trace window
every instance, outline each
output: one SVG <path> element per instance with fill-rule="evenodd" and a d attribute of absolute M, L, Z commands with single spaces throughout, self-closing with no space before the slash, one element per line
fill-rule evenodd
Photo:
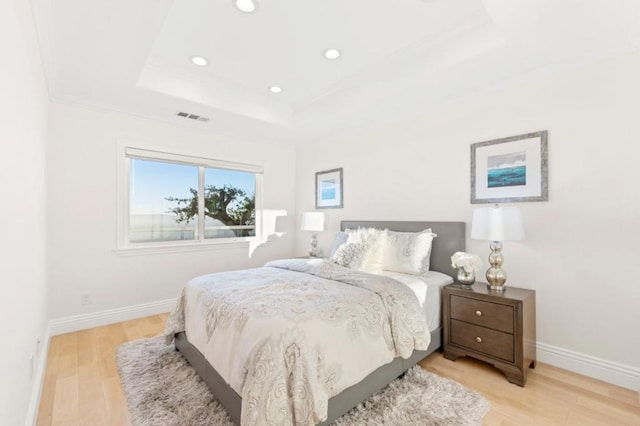
<path fill-rule="evenodd" d="M 124 151 L 122 217 L 120 241 L 121 248 L 152 247 L 213 244 L 221 242 L 236 242 L 249 240 L 259 235 L 259 214 L 262 167 L 126 147 Z"/>

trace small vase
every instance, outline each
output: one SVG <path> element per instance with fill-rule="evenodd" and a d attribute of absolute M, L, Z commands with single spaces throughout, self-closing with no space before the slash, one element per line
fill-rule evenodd
<path fill-rule="evenodd" d="M 463 268 L 462 267 L 458 269 L 457 277 L 457 281 L 461 284 L 469 286 L 475 283 L 475 275 L 473 271 L 469 272 L 468 272 Z"/>

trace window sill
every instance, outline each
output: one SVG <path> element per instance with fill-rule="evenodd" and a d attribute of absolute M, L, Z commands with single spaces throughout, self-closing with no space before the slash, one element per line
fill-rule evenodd
<path fill-rule="evenodd" d="M 222 242 L 199 243 L 189 244 L 175 244 L 148 246 L 130 247 L 123 247 L 112 250 L 120 256 L 126 257 L 130 256 L 147 255 L 191 252 L 215 250 L 226 250 L 233 249 L 248 248 L 252 242 L 258 241 L 255 239 L 249 240 L 234 241 Z"/>

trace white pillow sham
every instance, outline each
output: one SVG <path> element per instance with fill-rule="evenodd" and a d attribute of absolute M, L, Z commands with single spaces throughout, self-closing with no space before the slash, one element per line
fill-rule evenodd
<path fill-rule="evenodd" d="M 383 259 L 383 269 L 385 270 L 417 275 L 421 275 L 429 271 L 432 241 L 437 235 L 432 232 L 430 228 L 420 232 L 403 232 L 387 231 Z"/>

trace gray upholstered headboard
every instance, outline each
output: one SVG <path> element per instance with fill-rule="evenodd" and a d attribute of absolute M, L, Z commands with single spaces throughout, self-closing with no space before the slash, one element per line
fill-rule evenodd
<path fill-rule="evenodd" d="M 355 229 L 361 227 L 371 227 L 401 232 L 418 232 L 430 227 L 434 233 L 438 235 L 433 241 L 430 265 L 430 269 L 449 275 L 456 279 L 457 270 L 451 267 L 451 256 L 458 251 L 465 251 L 465 243 L 466 239 L 464 222 L 413 222 L 391 221 L 341 221 L 341 230 L 350 229 Z"/>

